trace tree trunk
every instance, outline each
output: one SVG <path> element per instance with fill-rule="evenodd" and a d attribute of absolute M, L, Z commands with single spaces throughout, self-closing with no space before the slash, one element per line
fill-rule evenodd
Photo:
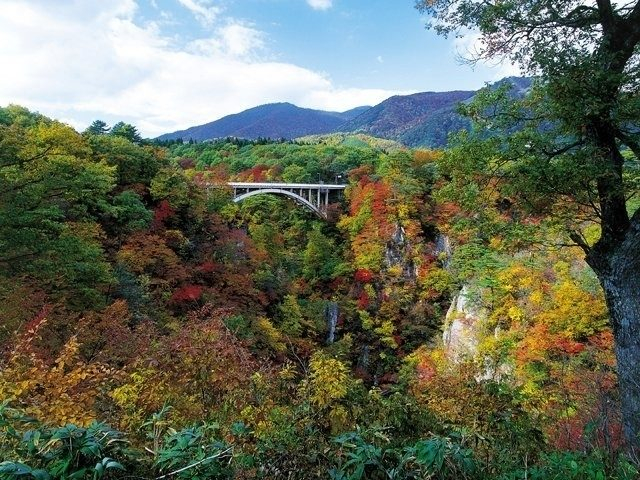
<path fill-rule="evenodd" d="M 604 290 L 614 335 L 623 428 L 628 451 L 633 461 L 640 464 L 640 222 L 635 221 L 628 230 L 623 241 L 614 249 L 606 253 L 600 252 L 595 247 L 587 257 L 588 262 L 596 272 Z"/>

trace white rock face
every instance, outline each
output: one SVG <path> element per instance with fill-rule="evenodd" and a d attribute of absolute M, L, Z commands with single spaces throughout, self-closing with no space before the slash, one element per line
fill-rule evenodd
<path fill-rule="evenodd" d="M 480 324 L 487 316 L 486 311 L 472 300 L 468 286 L 465 285 L 458 294 L 453 299 L 445 319 L 445 328 L 443 334 L 443 340 L 447 356 L 454 361 L 458 361 L 464 358 L 474 357 L 476 355 L 480 339 Z"/>
<path fill-rule="evenodd" d="M 480 358 L 478 354 L 478 347 L 483 336 L 487 335 L 484 323 L 488 316 L 488 311 L 470 296 L 469 288 L 465 285 L 453 299 L 445 320 L 445 328 L 443 334 L 443 340 L 446 354 L 450 361 L 456 363 L 466 359 L 473 359 L 477 366 L 479 372 L 474 378 L 479 382 L 490 380 L 501 381 L 509 378 L 513 372 L 513 367 L 506 363 L 495 364 L 493 360 L 488 357 Z M 500 329 L 496 327 L 493 334 L 497 339 L 500 334 Z"/>
<path fill-rule="evenodd" d="M 398 224 L 394 233 L 385 248 L 385 264 L 387 268 L 398 266 L 402 267 L 402 275 L 405 280 L 410 281 L 415 281 L 417 274 L 417 267 L 412 259 L 411 250 L 411 245 L 406 236 L 406 232 L 402 226 Z"/>

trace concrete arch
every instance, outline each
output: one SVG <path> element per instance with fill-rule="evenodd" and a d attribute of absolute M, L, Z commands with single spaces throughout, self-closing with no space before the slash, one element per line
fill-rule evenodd
<path fill-rule="evenodd" d="M 234 203 L 238 203 L 250 197 L 263 194 L 270 194 L 283 195 L 291 198 L 298 203 L 306 207 L 316 214 L 319 217 L 324 219 L 323 213 L 315 206 L 307 200 L 300 196 L 294 193 L 287 190 L 271 188 L 255 190 L 240 195 L 234 198 Z"/>

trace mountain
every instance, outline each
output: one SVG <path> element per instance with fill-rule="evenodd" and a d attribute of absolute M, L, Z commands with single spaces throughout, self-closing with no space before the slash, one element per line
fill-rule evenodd
<path fill-rule="evenodd" d="M 402 96 L 393 96 L 368 110 L 339 127 L 339 132 L 352 133 L 361 133 L 398 142 L 408 147 L 425 147 L 436 148 L 446 145 L 449 133 L 470 128 L 470 121 L 457 113 L 457 105 L 462 102 L 468 102 L 476 95 L 477 91 L 450 91 L 448 92 L 425 92 Z M 512 96 L 521 97 L 531 87 L 531 78 L 509 77 L 492 84 L 493 89 L 507 82 L 512 85 Z"/>
<path fill-rule="evenodd" d="M 290 139 L 308 135 L 334 132 L 343 124 L 354 119 L 370 108 L 365 106 L 352 109 L 345 112 L 331 112 L 302 108 L 289 103 L 276 103 L 258 106 L 233 115 L 226 116 L 213 122 L 160 136 L 158 140 L 168 140 L 181 138 L 185 140 L 191 139 L 199 141 L 225 137 L 237 137 L 251 139 L 255 139 L 259 137 L 276 139 L 283 138 Z"/>
<path fill-rule="evenodd" d="M 372 107 L 368 106 L 360 106 L 344 112 L 340 113 L 340 117 L 344 119 L 344 121 L 349 121 L 354 119 L 360 115 L 367 111 Z"/>
<path fill-rule="evenodd" d="M 179 139 L 193 139 L 199 141 L 230 136 L 251 139 L 260 137 L 276 139 L 282 138 L 291 139 L 300 137 L 333 133 L 357 133 L 394 141 L 410 147 L 424 147 L 437 148 L 446 145 L 448 134 L 470 127 L 470 121 L 457 113 L 457 105 L 462 102 L 469 102 L 478 91 L 450 91 L 446 92 L 426 92 L 400 96 L 393 96 L 373 107 L 360 107 L 344 112 L 331 112 L 301 108 L 289 103 L 279 103 L 263 105 L 199 126 L 160 136 L 160 140 Z M 513 86 L 512 96 L 521 96 L 530 88 L 531 80 L 527 78 L 509 77 L 494 83 L 493 88 L 509 81 Z"/>
<path fill-rule="evenodd" d="M 427 146 L 434 147 L 444 145 L 449 132 L 468 127 L 468 120 L 461 117 L 455 112 L 457 103 L 471 99 L 475 95 L 476 91 L 454 91 L 450 92 L 426 92 L 402 96 L 394 96 L 371 108 L 354 119 L 340 126 L 339 130 L 343 132 L 356 132 L 398 141 L 408 146 Z"/>

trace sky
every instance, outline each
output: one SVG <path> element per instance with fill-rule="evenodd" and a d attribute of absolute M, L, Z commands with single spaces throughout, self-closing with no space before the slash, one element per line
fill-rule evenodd
<path fill-rule="evenodd" d="M 467 65 L 459 60 L 473 46 L 474 36 L 445 39 L 424 28 L 425 20 L 414 7 L 414 0 L 0 0 L 0 62 L 4 72 L 0 77 L 0 107 L 15 103 L 65 122 L 82 131 L 96 118 L 111 125 L 121 120 L 136 125 L 145 138 L 205 123 L 264 103 L 289 102 L 302 107 L 341 111 L 364 105 L 374 105 L 391 96 L 419 92 L 475 89 L 518 71 L 509 65 Z"/>

